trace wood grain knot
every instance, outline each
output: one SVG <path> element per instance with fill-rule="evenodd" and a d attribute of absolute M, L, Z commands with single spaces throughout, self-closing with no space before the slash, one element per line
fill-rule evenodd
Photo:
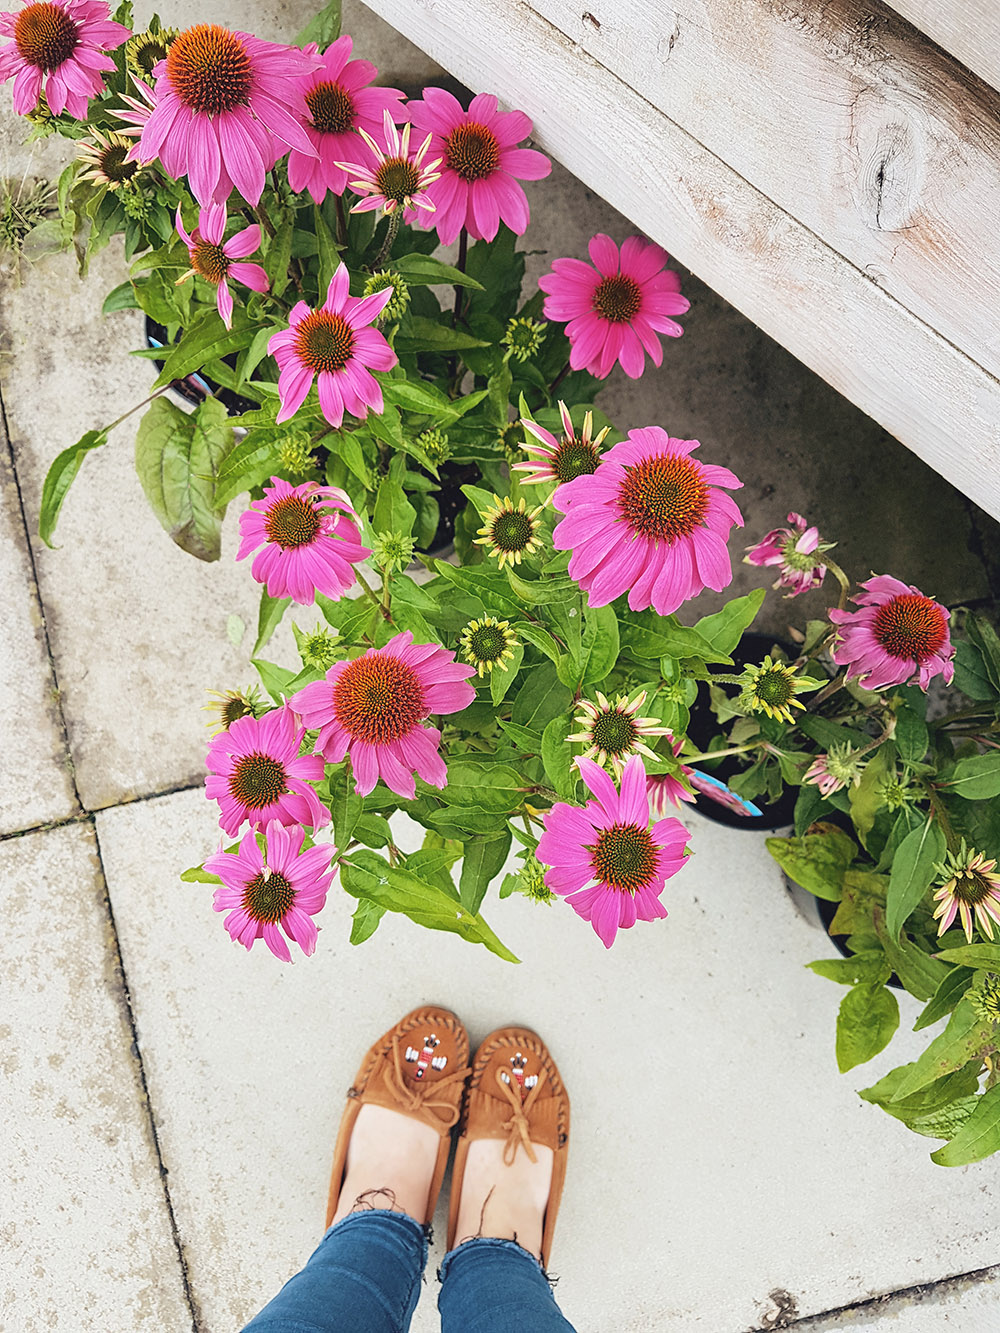
<path fill-rule="evenodd" d="M 919 108 L 890 102 L 879 89 L 864 88 L 851 105 L 851 156 L 850 179 L 854 201 L 866 226 L 873 230 L 895 232 L 912 226 L 919 213 L 926 174 L 927 147 L 923 116 Z"/>

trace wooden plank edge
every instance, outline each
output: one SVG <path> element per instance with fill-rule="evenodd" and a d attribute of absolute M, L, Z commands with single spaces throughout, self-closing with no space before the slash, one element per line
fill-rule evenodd
<path fill-rule="evenodd" d="M 899 304 L 872 280 L 753 187 L 519 0 L 498 11 L 486 0 L 366 0 L 371 8 L 474 91 L 493 91 L 534 118 L 537 143 L 775 339 L 994 517 L 1000 518 L 1000 382 Z"/>
<path fill-rule="evenodd" d="M 929 39 L 994 89 L 1000 90 L 1000 9 L 995 0 L 885 0 L 888 6 L 909 22 Z"/>

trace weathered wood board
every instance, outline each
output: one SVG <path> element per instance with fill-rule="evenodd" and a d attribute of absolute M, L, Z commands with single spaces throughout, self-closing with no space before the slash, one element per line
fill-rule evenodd
<path fill-rule="evenodd" d="M 683 8 L 650 0 L 589 0 L 589 11 L 562 0 L 508 0 L 500 9 L 487 0 L 370 0 L 370 6 L 473 89 L 494 91 L 533 116 L 539 144 L 989 512 L 1000 517 L 1000 250 L 996 221 L 1000 196 L 1000 99 L 885 9 L 837 0 L 818 6 L 805 0 L 684 0 Z"/>
<path fill-rule="evenodd" d="M 1000 88 L 1000 3 L 996 0 L 887 0 L 891 7 L 960 62 L 995 88 Z"/>

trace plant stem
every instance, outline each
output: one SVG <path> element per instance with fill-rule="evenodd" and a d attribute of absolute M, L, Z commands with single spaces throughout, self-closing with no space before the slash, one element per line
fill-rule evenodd
<path fill-rule="evenodd" d="M 809 711 L 814 711 L 815 707 L 819 705 L 845 685 L 846 681 L 846 671 L 833 680 L 818 693 L 813 697 Z"/>
<path fill-rule="evenodd" d="M 109 425 L 103 429 L 103 433 L 108 434 L 131 415 L 166 392 L 170 385 L 170 383 L 157 390 L 131 408 Z"/>
<path fill-rule="evenodd" d="M 935 787 L 932 783 L 925 781 L 923 785 L 928 796 L 934 815 L 938 820 L 945 835 L 948 851 L 958 852 L 959 843 L 946 808 L 940 798 Z"/>
<path fill-rule="evenodd" d="M 834 561 L 824 556 L 823 563 L 825 563 L 827 568 L 835 577 L 840 585 L 840 593 L 838 603 L 838 609 L 843 610 L 850 586 L 850 582 L 847 576 L 840 566 Z"/>
<path fill-rule="evenodd" d="M 401 209 L 397 206 L 388 216 L 388 228 L 385 239 L 377 257 L 373 262 L 373 269 L 377 270 L 389 255 L 398 233 L 401 216 Z"/>
<path fill-rule="evenodd" d="M 760 747 L 761 741 L 753 741 L 745 744 L 722 749 L 692 754 L 684 754 L 680 757 L 683 763 L 696 762 L 744 753 Z"/>
<path fill-rule="evenodd" d="M 556 389 L 566 376 L 570 369 L 570 363 L 568 359 L 563 367 L 556 376 L 549 387 L 549 393 L 550 397 L 554 394 Z"/>
<path fill-rule="evenodd" d="M 275 234 L 275 229 L 271 221 L 263 210 L 259 206 L 255 206 L 252 210 L 254 217 L 269 237 L 273 238 Z"/>
<path fill-rule="evenodd" d="M 347 220 L 344 208 L 343 199 L 342 195 L 336 195 L 335 199 L 337 219 L 337 240 L 340 245 L 346 247 L 347 243 Z"/>
<path fill-rule="evenodd" d="M 463 226 L 460 233 L 459 242 L 459 251 L 455 268 L 464 273 L 466 268 L 468 244 L 468 230 Z M 455 328 L 461 316 L 463 302 L 464 290 L 461 286 L 454 286 L 455 298 L 451 324 L 452 328 Z"/>
<path fill-rule="evenodd" d="M 391 618 L 388 611 L 380 598 L 367 582 L 364 578 L 359 578 L 359 582 L 365 593 L 378 609 L 386 620 L 390 620 Z"/>

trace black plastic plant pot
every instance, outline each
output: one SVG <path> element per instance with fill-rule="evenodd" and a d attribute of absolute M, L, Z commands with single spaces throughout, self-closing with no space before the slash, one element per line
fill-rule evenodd
<path fill-rule="evenodd" d="M 182 398 L 196 407 L 212 395 L 224 404 L 230 416 L 236 416 L 258 409 L 258 403 L 219 385 L 209 377 L 196 371 L 183 378 L 172 381 L 171 388 Z M 146 340 L 149 347 L 158 348 L 165 346 L 167 341 L 167 329 L 147 315 L 145 323 Z M 225 363 L 235 368 L 236 362 L 235 354 L 223 358 Z M 157 358 L 153 363 L 162 371 L 164 362 Z"/>
<path fill-rule="evenodd" d="M 830 927 L 836 914 L 839 903 L 816 897 L 816 903 L 819 917 L 828 936 L 834 946 L 843 957 L 850 958 L 854 956 L 854 952 L 848 948 L 846 941 L 847 937 L 830 933 Z M 896 989 L 902 990 L 906 989 L 894 972 L 886 984 Z"/>
<path fill-rule="evenodd" d="M 695 808 L 707 817 L 730 827 L 756 831 L 770 831 L 792 825 L 798 791 L 786 787 L 776 802 L 769 802 L 760 798 L 748 803 L 729 790 L 728 782 L 747 767 L 735 756 L 726 756 L 716 765 L 700 774 Z M 794 646 L 772 636 L 747 632 L 731 655 L 737 672 L 747 665 L 757 663 L 777 645 L 792 661 L 798 654 Z M 692 707 L 687 734 L 690 742 L 703 752 L 719 730 L 718 719 L 708 704 L 707 695 L 701 692 Z"/>

